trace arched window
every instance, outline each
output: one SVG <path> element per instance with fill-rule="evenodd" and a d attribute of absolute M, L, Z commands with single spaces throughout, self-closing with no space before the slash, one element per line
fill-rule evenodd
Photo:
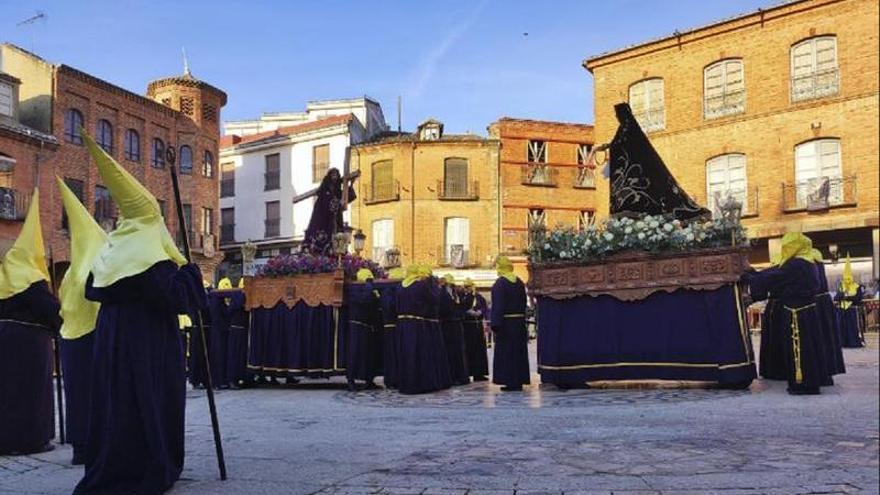
<path fill-rule="evenodd" d="M 203 167 L 202 172 L 203 176 L 210 178 L 214 176 L 214 158 L 212 153 L 208 150 L 204 150 L 203 159 Z"/>
<path fill-rule="evenodd" d="M 836 138 L 822 138 L 799 144 L 795 149 L 795 181 L 797 203 L 799 207 L 806 206 L 808 196 L 819 191 L 825 186 L 828 190 L 828 204 L 840 204 L 843 200 L 843 190 L 840 140 Z"/>
<path fill-rule="evenodd" d="M 109 154 L 113 154 L 113 128 L 109 121 L 105 119 L 100 119 L 97 124 L 95 139 L 97 144 Z"/>
<path fill-rule="evenodd" d="M 125 159 L 136 162 L 140 162 L 141 157 L 140 148 L 140 140 L 139 133 L 133 129 L 127 129 L 125 133 L 124 146 L 124 153 Z"/>
<path fill-rule="evenodd" d="M 65 113 L 65 125 L 64 132 L 65 140 L 71 144 L 82 145 L 83 143 L 80 131 L 84 124 L 84 119 L 82 114 L 78 109 L 70 108 Z"/>
<path fill-rule="evenodd" d="M 704 119 L 713 119 L 743 113 L 745 108 L 745 92 L 743 63 L 742 59 L 729 59 L 716 62 L 705 68 L 704 73 Z"/>
<path fill-rule="evenodd" d="M 372 182 L 371 191 L 372 196 L 369 200 L 382 201 L 392 199 L 395 193 L 393 174 L 393 163 L 390 159 L 376 162 L 371 165 Z"/>
<path fill-rule="evenodd" d="M 835 36 L 829 35 L 816 37 L 801 41 L 791 47 L 791 101 L 793 102 L 824 97 L 839 94 L 839 74 Z"/>
<path fill-rule="evenodd" d="M 152 143 L 151 158 L 151 165 L 155 168 L 164 168 L 165 164 L 165 146 L 162 140 L 158 138 L 154 138 Z"/>
<path fill-rule="evenodd" d="M 451 198 L 465 198 L 469 196 L 468 179 L 468 163 L 467 159 L 461 158 L 447 158 L 444 162 L 444 188 L 443 186 L 444 197 Z"/>
<path fill-rule="evenodd" d="M 192 151 L 191 147 L 187 145 L 180 146 L 179 155 L 179 160 L 180 172 L 183 174 L 192 174 L 193 163 L 192 162 L 193 158 Z"/>
<path fill-rule="evenodd" d="M 717 201 L 722 201 L 729 196 L 737 199 L 743 206 L 743 211 L 747 211 L 747 188 L 746 155 L 738 153 L 731 153 L 718 156 L 706 161 L 707 203 L 709 210 L 715 212 Z"/>
<path fill-rule="evenodd" d="M 629 103 L 634 115 L 642 129 L 646 132 L 658 131 L 665 129 L 665 116 L 664 83 L 662 78 L 652 78 L 637 82 L 630 86 L 629 91 Z"/>

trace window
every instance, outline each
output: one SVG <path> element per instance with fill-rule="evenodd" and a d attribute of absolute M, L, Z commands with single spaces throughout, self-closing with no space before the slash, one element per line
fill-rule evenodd
<path fill-rule="evenodd" d="M 393 162 L 390 160 L 376 162 L 371 165 L 371 172 L 373 181 L 370 191 L 372 195 L 371 200 L 378 201 L 392 199 L 395 194 L 393 175 Z"/>
<path fill-rule="evenodd" d="M 204 150 L 203 159 L 203 166 L 202 173 L 204 177 L 212 178 L 214 173 L 214 158 L 212 153 L 208 150 Z"/>
<path fill-rule="evenodd" d="M 227 162 L 222 164 L 221 165 L 221 184 L 220 197 L 232 197 L 235 193 L 235 165 L 231 162 Z"/>
<path fill-rule="evenodd" d="M 372 222 L 372 236 L 371 240 L 372 248 L 372 259 L 384 265 L 386 261 L 385 255 L 388 250 L 394 247 L 394 223 L 393 219 L 379 219 Z"/>
<path fill-rule="evenodd" d="M 824 183 L 828 182 L 828 204 L 840 204 L 843 199 L 843 193 L 841 181 L 842 173 L 839 139 L 826 138 L 811 141 L 798 145 L 795 150 L 795 185 L 797 192 L 796 198 L 798 206 L 805 206 L 807 202 L 807 197 L 823 187 Z"/>
<path fill-rule="evenodd" d="M 164 168 L 165 164 L 165 146 L 162 140 L 158 138 L 154 138 L 152 143 L 151 160 L 151 165 L 155 168 Z"/>
<path fill-rule="evenodd" d="M 743 113 L 745 109 L 745 94 L 743 61 L 739 59 L 731 59 L 717 62 L 707 67 L 704 71 L 704 119 L 713 119 Z"/>
<path fill-rule="evenodd" d="M 117 216 L 115 205 L 112 200 L 107 188 L 96 184 L 94 199 L 94 217 L 96 222 L 107 232 L 111 231 L 115 228 Z"/>
<path fill-rule="evenodd" d="M 202 207 L 202 227 L 201 232 L 203 236 L 213 235 L 214 224 L 213 209 Z"/>
<path fill-rule="evenodd" d="M 595 220 L 595 212 L 591 210 L 583 210 L 579 212 L 578 223 L 578 230 L 583 231 L 594 224 Z"/>
<path fill-rule="evenodd" d="M 738 200 L 743 206 L 743 211 L 746 211 L 747 199 L 747 187 L 746 158 L 744 154 L 735 153 L 718 156 L 707 161 L 706 165 L 707 195 L 707 205 L 709 210 L 718 215 L 716 211 L 717 202 L 725 199 L 729 196 Z"/>
<path fill-rule="evenodd" d="M 839 74 L 836 45 L 836 36 L 822 36 L 802 41 L 791 47 L 791 101 L 795 102 L 839 94 Z"/>
<path fill-rule="evenodd" d="M 265 158 L 264 190 L 267 191 L 272 190 L 276 190 L 280 188 L 280 154 L 276 154 L 266 155 Z"/>
<path fill-rule="evenodd" d="M 79 110 L 71 108 L 65 112 L 65 128 L 64 132 L 65 140 L 71 144 L 82 145 L 83 143 L 82 137 L 80 131 L 84 124 L 84 119 L 82 114 Z"/>
<path fill-rule="evenodd" d="M 592 144 L 579 144 L 577 150 L 577 154 L 576 158 L 578 166 L 575 178 L 574 187 L 588 189 L 595 188 L 595 176 L 592 163 L 590 163 L 591 159 L 590 155 L 592 151 Z"/>
<path fill-rule="evenodd" d="M 592 144 L 579 144 L 577 150 L 577 155 L 576 157 L 578 165 L 584 165 L 588 164 L 591 151 L 592 151 Z"/>
<path fill-rule="evenodd" d="M 109 154 L 113 154 L 113 131 L 112 126 L 108 120 L 100 119 L 97 124 L 95 140 L 97 144 Z"/>
<path fill-rule="evenodd" d="M 271 201 L 265 203 L 266 212 L 265 215 L 265 238 L 278 237 L 280 234 L 280 201 Z"/>
<path fill-rule="evenodd" d="M 191 204 L 182 204 L 183 214 L 184 219 L 185 223 L 185 230 L 190 233 L 194 231 L 194 228 L 192 218 L 192 208 Z"/>
<path fill-rule="evenodd" d="M 9 189 L 13 188 L 13 179 L 16 160 L 10 156 L 1 152 L 0 153 L 0 188 L 4 188 Z M 7 204 L 3 204 L 4 208 Z M 6 199 L 5 195 L 3 199 Z"/>
<path fill-rule="evenodd" d="M 468 264 L 469 247 L 469 219 L 462 217 L 451 217 L 445 219 L 445 238 L 444 255 L 446 263 L 453 266 L 458 267 L 464 266 Z"/>
<path fill-rule="evenodd" d="M 14 100 L 13 89 L 12 85 L 0 82 L 0 115 L 13 116 Z"/>
<path fill-rule="evenodd" d="M 547 147 L 545 141 L 533 140 L 528 140 L 527 157 L 527 161 L 530 163 L 547 163 Z"/>
<path fill-rule="evenodd" d="M 189 116 L 193 116 L 194 112 L 194 99 L 190 97 L 180 97 L 180 111 L 185 115 Z"/>
<path fill-rule="evenodd" d="M 235 226 L 235 212 L 234 208 L 223 208 L 221 210 L 220 243 L 230 243 L 235 242 L 234 228 Z"/>
<path fill-rule="evenodd" d="M 463 158 L 449 158 L 444 161 L 444 170 L 443 197 L 454 198 L 463 198 L 468 196 L 468 161 Z"/>
<path fill-rule="evenodd" d="M 193 164 L 193 156 L 191 147 L 187 145 L 180 146 L 179 155 L 180 172 L 183 174 L 192 174 Z"/>
<path fill-rule="evenodd" d="M 547 221 L 544 209 L 529 209 L 527 218 L 528 234 L 528 244 L 531 246 L 533 236 L 533 232 L 541 230 L 546 230 L 546 225 Z"/>
<path fill-rule="evenodd" d="M 640 81 L 630 86 L 629 93 L 629 103 L 634 115 L 640 126 L 646 133 L 656 131 L 663 130 L 665 125 L 664 84 L 662 78 L 653 78 Z"/>
<path fill-rule="evenodd" d="M 83 202 L 84 196 L 84 182 L 80 180 L 69 178 L 65 178 L 64 181 L 68 187 L 81 202 Z M 62 229 L 68 229 L 68 222 L 66 212 L 62 207 Z"/>
<path fill-rule="evenodd" d="M 204 121 L 211 122 L 215 122 L 217 119 L 217 114 L 215 106 L 207 103 L 203 103 L 202 108 L 202 117 Z"/>
<path fill-rule="evenodd" d="M 124 155 L 127 160 L 136 162 L 140 162 L 140 138 L 138 132 L 133 129 L 127 129 L 125 133 L 124 148 Z"/>
<path fill-rule="evenodd" d="M 329 169 L 330 159 L 329 152 L 330 154 L 329 144 L 324 144 L 313 147 L 313 182 L 320 182 Z"/>
<path fill-rule="evenodd" d="M 166 206 L 166 202 L 163 200 L 157 200 L 159 206 L 160 214 L 163 218 L 163 219 L 167 219 Z"/>

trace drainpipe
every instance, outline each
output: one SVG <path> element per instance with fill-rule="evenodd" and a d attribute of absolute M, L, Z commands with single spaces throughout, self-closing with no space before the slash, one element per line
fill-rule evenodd
<path fill-rule="evenodd" d="M 416 210 L 415 207 L 416 182 L 415 175 L 415 161 L 414 159 L 415 155 L 416 143 L 414 140 L 411 145 L 411 246 L 410 250 L 411 256 L 411 263 L 416 263 L 415 254 L 415 226 L 416 228 L 415 215 Z"/>

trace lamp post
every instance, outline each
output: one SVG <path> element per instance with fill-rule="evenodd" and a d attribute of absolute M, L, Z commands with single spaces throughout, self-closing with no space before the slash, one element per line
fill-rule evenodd
<path fill-rule="evenodd" d="M 356 254 L 360 258 L 365 245 L 366 236 L 361 229 L 357 229 L 353 237 L 353 246 Z"/>
<path fill-rule="evenodd" d="M 397 247 L 393 247 L 385 251 L 384 260 L 384 268 L 396 268 L 400 266 L 400 251 Z"/>

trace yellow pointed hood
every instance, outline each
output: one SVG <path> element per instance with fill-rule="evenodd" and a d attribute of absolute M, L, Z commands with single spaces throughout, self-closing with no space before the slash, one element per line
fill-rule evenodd
<path fill-rule="evenodd" d="M 60 178 L 55 177 L 61 193 L 62 202 L 67 215 L 70 235 L 70 265 L 59 287 L 59 296 L 61 303 L 61 315 L 63 322 L 60 332 L 64 339 L 75 339 L 86 335 L 94 330 L 100 304 L 86 299 L 85 294 L 86 281 L 94 261 L 107 242 L 108 236 L 93 218 L 75 195 Z"/>
<path fill-rule="evenodd" d="M 496 263 L 496 268 L 498 276 L 506 279 L 512 283 L 514 283 L 518 280 L 513 270 L 513 265 L 509 258 L 502 255 L 497 258 Z"/>
<path fill-rule="evenodd" d="M 220 290 L 229 290 L 233 288 L 231 281 L 228 277 L 224 277 L 218 282 L 217 289 Z"/>
<path fill-rule="evenodd" d="M 238 283 L 238 288 L 240 289 L 244 289 L 245 287 L 245 280 L 243 275 L 239 280 Z"/>
<path fill-rule="evenodd" d="M 24 291 L 34 283 L 42 280 L 49 281 L 50 277 L 48 272 L 41 228 L 39 201 L 39 189 L 34 189 L 29 209 L 20 233 L 12 247 L 8 250 L 0 264 L 0 299 L 6 299 Z"/>
<path fill-rule="evenodd" d="M 841 282 L 842 289 L 846 295 L 851 296 L 855 295 L 857 292 L 859 284 L 854 279 L 850 257 L 848 253 L 845 262 Z"/>
<path fill-rule="evenodd" d="M 118 206 L 122 218 L 118 223 L 116 229 L 110 234 L 108 242 L 95 260 L 92 270 L 94 278 L 93 283 L 94 287 L 107 287 L 122 279 L 142 273 L 158 262 L 169 260 L 179 265 L 185 264 L 186 260 L 177 248 L 166 227 L 156 200 L 152 194 L 100 147 L 93 140 L 85 131 L 81 131 L 85 143 L 111 196 Z"/>

